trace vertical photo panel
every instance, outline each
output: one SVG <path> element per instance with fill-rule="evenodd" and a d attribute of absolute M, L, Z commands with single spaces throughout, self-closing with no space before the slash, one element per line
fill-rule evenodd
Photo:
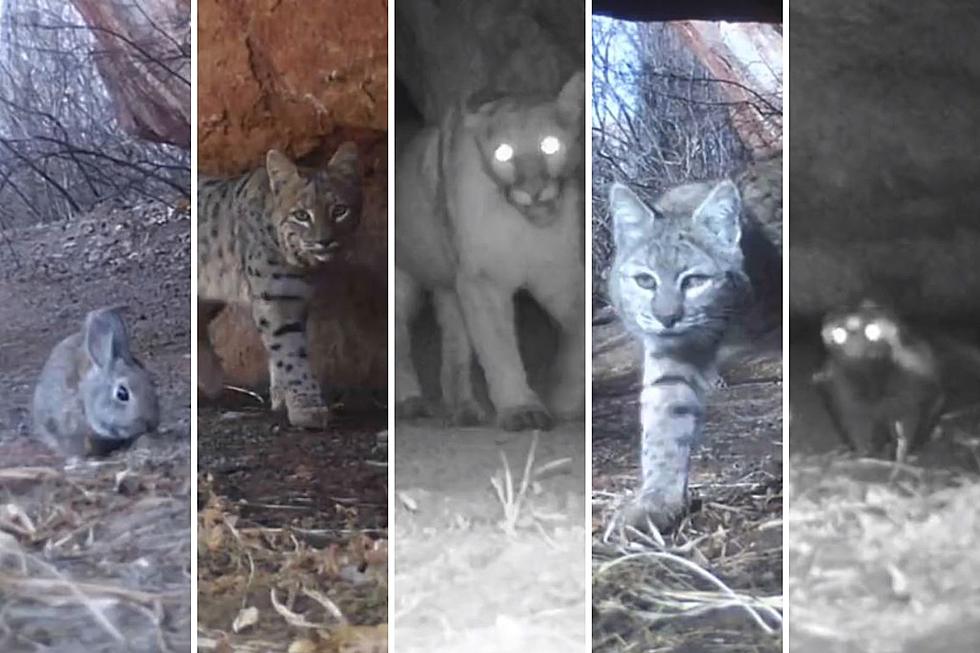
<path fill-rule="evenodd" d="M 593 651 L 780 651 L 782 646 L 782 333 L 783 44 L 781 8 L 749 13 L 695 2 L 668 7 L 609 1 L 593 4 L 592 37 L 592 563 Z"/>
<path fill-rule="evenodd" d="M 202 0 L 197 3 L 198 68 L 197 274 L 198 464 L 199 468 L 198 631 L 201 650 L 337 650 L 337 641 L 355 641 L 367 651 L 387 649 L 387 393 L 388 287 L 387 214 L 388 20 L 386 4 L 342 0 L 277 2 Z"/>
<path fill-rule="evenodd" d="M 943 2 L 926 7 L 911 3 L 793 1 L 790 5 L 792 78 L 790 290 L 790 495 L 788 505 L 789 644 L 792 651 L 945 651 L 956 653 L 980 650 L 978 562 L 980 480 L 977 447 L 980 430 L 980 226 L 977 214 L 980 55 L 974 45 L 980 22 L 975 5 Z"/>
<path fill-rule="evenodd" d="M 0 411 L 0 650 L 15 653 L 33 651 L 189 651 L 192 639 L 191 526 L 191 220 L 191 4 L 117 1 L 5 0 L 0 7 Z"/>
<path fill-rule="evenodd" d="M 474 0 L 453 3 L 424 0 L 399 0 L 395 5 L 395 395 L 392 625 L 395 651 L 567 651 L 588 649 L 585 402 L 586 374 L 586 226 L 584 134 L 586 103 L 585 2 Z"/>

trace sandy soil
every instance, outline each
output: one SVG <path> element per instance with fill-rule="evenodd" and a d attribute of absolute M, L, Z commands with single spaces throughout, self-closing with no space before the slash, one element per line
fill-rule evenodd
<path fill-rule="evenodd" d="M 154 203 L 122 208 L 104 208 L 69 222 L 3 232 L 0 250 L 0 495 L 7 517 L 0 520 L 0 650 L 33 652 L 38 644 L 48 644 L 48 651 L 118 651 L 125 640 L 129 650 L 154 651 L 188 650 L 190 643 L 190 397 L 189 354 L 190 309 L 189 216 Z M 99 462 L 90 461 L 66 468 L 65 461 L 30 437 L 29 405 L 34 382 L 53 345 L 79 327 L 87 310 L 109 305 L 122 305 L 135 351 L 156 379 L 163 419 L 158 436 L 142 438 L 132 449 Z"/>
<path fill-rule="evenodd" d="M 392 609 L 399 651 L 581 651 L 588 641 L 585 577 L 588 541 L 585 525 L 585 439 L 582 425 L 565 424 L 548 433 L 509 433 L 489 428 L 447 428 L 434 419 L 399 423 L 395 442 L 394 579 L 397 589 Z M 524 495 L 520 491 L 526 469 L 528 481 Z M 498 483 L 502 494 L 497 493 L 492 478 Z"/>
<path fill-rule="evenodd" d="M 980 567 L 975 552 L 980 529 L 976 508 L 980 495 L 980 466 L 976 448 L 980 434 L 980 412 L 970 410 L 943 422 L 943 434 L 904 465 L 856 457 L 844 449 L 809 379 L 822 357 L 818 338 L 814 335 L 799 338 L 791 345 L 790 381 L 792 409 L 788 520 L 789 605 L 793 615 L 789 634 L 792 650 L 807 653 L 910 653 L 931 650 L 957 653 L 975 651 L 980 633 Z"/>

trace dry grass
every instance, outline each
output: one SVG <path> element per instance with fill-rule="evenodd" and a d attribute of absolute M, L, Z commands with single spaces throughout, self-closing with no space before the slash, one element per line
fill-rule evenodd
<path fill-rule="evenodd" d="M 562 458 L 536 464 L 538 433 L 533 434 L 519 479 L 514 477 L 508 457 L 501 451 L 501 467 L 488 479 L 493 499 L 488 498 L 486 510 L 491 519 L 478 522 L 452 510 L 452 501 L 446 502 L 436 525 L 424 525 L 411 516 L 420 508 L 408 493 L 400 492 L 396 527 L 397 547 L 396 582 L 401 589 L 395 598 L 393 621 L 398 627 L 398 650 L 405 653 L 470 651 L 474 653 L 505 651 L 563 652 L 582 649 L 586 642 L 585 532 L 581 514 L 548 489 L 548 476 L 566 470 L 572 459 Z"/>
<path fill-rule="evenodd" d="M 791 642 L 796 651 L 862 650 L 870 653 L 925 650 L 976 651 L 977 642 L 954 644 L 957 629 L 972 628 L 980 621 L 980 558 L 975 554 L 980 537 L 980 482 L 974 474 L 931 470 L 870 460 L 854 460 L 827 455 L 793 459 L 790 477 L 789 531 L 790 601 L 792 609 Z"/>
<path fill-rule="evenodd" d="M 387 650 L 387 543 L 347 529 L 314 532 L 288 528 L 268 528 L 243 523 L 227 500 L 212 493 L 205 508 L 199 512 L 199 594 L 202 614 L 198 631 L 200 651 L 255 653 L 277 651 L 293 653 L 381 653 Z M 332 539 L 333 543 L 321 548 L 310 543 L 310 539 Z"/>
<path fill-rule="evenodd" d="M 106 462 L 81 464 L 65 470 L 45 467 L 0 469 L 0 650 L 7 652 L 44 650 L 53 651 L 83 650 L 92 653 L 124 650 L 185 651 L 190 647 L 190 578 L 189 465 L 186 447 L 161 459 L 141 460 L 138 452 Z"/>
<path fill-rule="evenodd" d="M 649 536 L 632 530 L 625 534 L 608 527 L 596 531 L 593 540 L 593 651 L 781 651 L 782 605 L 780 563 L 782 555 L 781 481 L 758 470 L 735 483 L 700 488 L 714 499 L 684 521 L 675 533 L 666 538 L 656 532 Z M 598 524 L 616 524 L 614 516 L 627 497 L 604 492 L 593 492 L 593 509 L 599 513 Z"/>

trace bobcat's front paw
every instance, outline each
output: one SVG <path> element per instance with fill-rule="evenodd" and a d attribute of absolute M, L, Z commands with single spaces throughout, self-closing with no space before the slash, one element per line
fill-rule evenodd
<path fill-rule="evenodd" d="M 397 402 L 395 410 L 397 419 L 408 419 L 432 416 L 432 410 L 428 403 L 420 396 L 411 396 Z"/>
<path fill-rule="evenodd" d="M 468 399 L 460 402 L 452 408 L 452 413 L 450 417 L 451 423 L 455 426 L 475 426 L 486 422 L 488 416 L 484 408 L 474 399 Z"/>
<path fill-rule="evenodd" d="M 636 498 L 624 507 L 617 519 L 621 528 L 632 527 L 644 533 L 649 533 L 651 524 L 661 533 L 669 532 L 677 526 L 680 520 L 687 512 L 687 501 L 678 502 L 665 500 L 662 496 L 652 493 L 648 493 Z"/>
<path fill-rule="evenodd" d="M 549 430 L 553 427 L 553 419 L 546 409 L 539 404 L 524 404 L 499 410 L 497 419 L 499 427 L 508 431 L 516 431 L 536 429 Z"/>
<path fill-rule="evenodd" d="M 291 409 L 287 411 L 288 418 L 290 425 L 299 428 L 314 430 L 325 430 L 329 422 L 330 410 L 324 406 L 305 406 Z"/>

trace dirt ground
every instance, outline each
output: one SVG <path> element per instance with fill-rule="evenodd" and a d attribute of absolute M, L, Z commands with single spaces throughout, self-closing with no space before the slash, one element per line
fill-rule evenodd
<path fill-rule="evenodd" d="M 315 432 L 288 428 L 283 415 L 271 414 L 257 398 L 228 391 L 219 402 L 199 404 L 199 491 L 198 604 L 199 650 L 285 652 L 292 644 L 306 651 L 338 651 L 354 639 L 360 647 L 350 651 L 383 650 L 387 637 L 387 467 L 386 412 L 337 412 L 327 431 Z"/>
<path fill-rule="evenodd" d="M 140 651 L 188 651 L 190 644 L 190 260 L 190 225 L 188 215 L 160 204 L 121 207 L 105 207 L 65 223 L 43 225 L 0 233 L 0 489 L 0 651 L 74 651 L 81 647 L 91 652 L 127 650 Z M 87 310 L 121 304 L 135 352 L 156 379 L 161 406 L 160 433 L 140 439 L 132 449 L 99 462 L 89 461 L 66 467 L 64 460 L 30 437 L 29 407 L 35 381 L 53 345 L 80 327 Z"/>
<path fill-rule="evenodd" d="M 509 433 L 489 428 L 447 428 L 437 420 L 417 420 L 396 425 L 393 545 L 395 594 L 392 610 L 399 653 L 451 651 L 580 651 L 587 640 L 586 572 L 588 539 L 585 527 L 585 437 L 582 425 L 564 424 L 547 433 Z"/>
<path fill-rule="evenodd" d="M 693 456 L 690 484 L 694 511 L 678 530 L 663 541 L 624 542 L 606 530 L 618 510 L 635 489 L 639 472 L 639 383 L 641 351 L 616 322 L 593 327 L 593 450 L 592 506 L 593 522 L 593 651 L 781 651 L 782 600 L 782 381 L 780 336 L 776 333 L 766 342 L 721 370 L 729 387 L 716 391 L 710 400 L 703 443 Z"/>
<path fill-rule="evenodd" d="M 792 650 L 807 653 L 917 653 L 921 651 L 976 652 L 980 634 L 980 564 L 975 553 L 980 530 L 976 507 L 980 497 L 980 459 L 977 455 L 980 432 L 980 411 L 968 409 L 942 422 L 942 435 L 904 465 L 859 458 L 844 450 L 809 379 L 822 358 L 816 335 L 792 343 L 790 372 L 791 402 L 789 501 L 786 516 L 789 526 L 788 550 L 789 604 L 792 615 L 789 637 Z"/>

